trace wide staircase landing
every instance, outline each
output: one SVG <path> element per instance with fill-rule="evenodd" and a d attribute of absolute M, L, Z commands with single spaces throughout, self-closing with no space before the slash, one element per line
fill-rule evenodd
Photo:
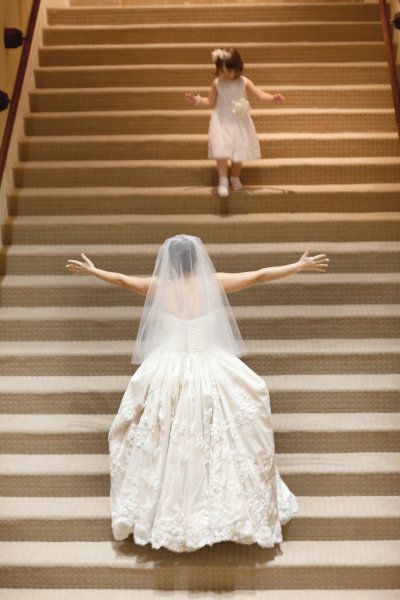
<path fill-rule="evenodd" d="M 360 1 L 267 1 L 135 2 L 131 0 L 72 0 L 69 8 L 49 8 L 39 60 L 15 170 L 15 188 L 8 198 L 10 216 L 3 228 L 5 243 L 1 255 L 0 429 L 1 597 L 43 599 L 160 597 L 150 590 L 225 590 L 227 597 L 267 598 L 382 600 L 398 598 L 400 583 L 400 480 L 399 351 L 400 157 L 378 6 Z M 65 271 L 66 260 L 84 252 L 101 268 L 133 274 L 151 274 L 159 244 L 175 233 L 192 233 L 203 238 L 218 271 L 246 270 L 294 262 L 309 245 L 313 254 L 324 252 L 331 258 L 328 273 L 304 273 L 229 295 L 250 352 L 243 360 L 265 378 L 270 391 L 278 465 L 284 480 L 299 498 L 300 512 L 284 528 L 280 551 L 225 542 L 184 555 L 113 541 L 110 524 L 107 432 L 133 370 L 129 360 L 144 298 L 88 277 L 73 277 Z M 189 108 L 182 100 L 188 88 L 205 94 L 212 78 L 211 49 L 229 44 L 237 45 L 245 59 L 247 75 L 267 91 L 281 91 L 287 99 L 281 106 L 251 103 L 264 159 L 245 164 L 242 178 L 246 188 L 223 201 L 215 195 L 216 171 L 206 152 L 209 111 Z"/>

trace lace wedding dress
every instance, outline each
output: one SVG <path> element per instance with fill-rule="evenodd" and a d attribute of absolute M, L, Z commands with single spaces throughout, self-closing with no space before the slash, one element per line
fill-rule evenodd
<path fill-rule="evenodd" d="M 150 543 L 153 548 L 164 547 L 176 552 L 190 551 L 225 540 L 246 544 L 258 543 L 261 547 L 270 547 L 282 541 L 281 527 L 299 510 L 297 499 L 280 477 L 275 458 L 274 437 L 271 419 L 269 393 L 265 382 L 238 357 L 222 349 L 208 347 L 208 336 L 203 334 L 202 317 L 184 319 L 164 310 L 160 326 L 160 345 L 147 356 L 130 380 L 108 434 L 111 488 L 110 501 L 113 537 L 121 541 L 133 533 L 134 542 L 141 545 Z"/>

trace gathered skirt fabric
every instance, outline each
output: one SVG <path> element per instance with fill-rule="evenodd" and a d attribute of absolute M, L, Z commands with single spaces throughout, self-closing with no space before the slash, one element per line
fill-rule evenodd
<path fill-rule="evenodd" d="M 213 349 L 201 352 L 183 352 L 161 347 L 149 354 L 130 379 L 108 434 L 110 474 L 110 503 L 113 537 L 121 541 L 132 533 L 135 543 L 142 545 L 149 544 L 154 548 L 164 547 L 176 552 L 193 551 L 201 547 L 228 540 L 245 544 L 257 543 L 266 548 L 282 541 L 281 525 L 287 522 L 299 510 L 297 499 L 281 479 L 276 463 L 269 394 L 265 382 L 239 358 L 223 350 Z"/>
<path fill-rule="evenodd" d="M 261 148 L 253 120 L 250 113 L 242 117 L 236 116 L 232 111 L 232 102 L 246 100 L 246 77 L 242 76 L 232 81 L 226 81 L 216 78 L 216 82 L 218 93 L 217 102 L 211 113 L 208 132 L 208 157 L 214 159 L 229 159 L 234 162 L 240 162 L 248 160 L 256 160 L 261 158 Z"/>

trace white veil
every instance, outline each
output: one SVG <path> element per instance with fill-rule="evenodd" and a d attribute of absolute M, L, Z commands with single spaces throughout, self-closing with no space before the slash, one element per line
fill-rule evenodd
<path fill-rule="evenodd" d="M 140 364 L 152 350 L 158 347 L 160 342 L 158 334 L 163 316 L 167 312 L 187 321 L 201 317 L 201 334 L 209 347 L 219 347 L 239 357 L 245 352 L 245 346 L 234 315 L 226 294 L 215 275 L 216 270 L 200 237 L 186 234 L 178 234 L 165 240 L 160 248 L 156 259 L 153 278 L 146 296 L 133 353 L 131 363 Z"/>

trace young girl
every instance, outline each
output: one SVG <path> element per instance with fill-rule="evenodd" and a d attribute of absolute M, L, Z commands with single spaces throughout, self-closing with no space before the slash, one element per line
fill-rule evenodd
<path fill-rule="evenodd" d="M 239 176 L 243 160 L 252 160 L 261 158 L 260 147 L 253 121 L 250 115 L 250 106 L 246 95 L 246 91 L 259 100 L 268 102 L 285 100 L 281 93 L 273 94 L 265 92 L 259 88 L 249 79 L 241 74 L 244 67 L 243 62 L 238 51 L 234 48 L 216 49 L 212 52 L 212 60 L 216 66 L 216 77 L 213 81 L 207 98 L 189 91 L 183 96 L 187 103 L 200 107 L 213 108 L 209 126 L 208 158 L 216 159 L 219 177 L 218 194 L 221 198 L 229 195 L 228 170 L 228 159 L 231 159 L 231 169 L 230 182 L 233 190 L 241 190 L 242 186 Z"/>

